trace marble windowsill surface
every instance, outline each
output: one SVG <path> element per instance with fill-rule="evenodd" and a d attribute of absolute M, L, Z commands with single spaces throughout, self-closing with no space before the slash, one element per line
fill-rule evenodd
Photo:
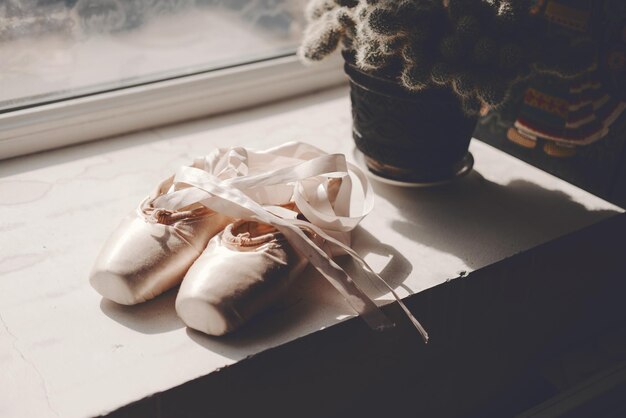
<path fill-rule="evenodd" d="M 349 100 L 344 88 L 223 116 L 166 127 L 0 162 L 0 412 L 0 416 L 81 417 L 106 413 L 131 402 L 207 374 L 259 352 L 332 325 L 354 314 L 333 288 L 309 268 L 283 303 L 236 334 L 223 338 L 211 338 L 185 328 L 174 312 L 175 290 L 140 306 L 124 307 L 104 300 L 87 284 L 90 267 L 104 240 L 126 213 L 134 208 L 156 183 L 193 158 L 216 147 L 240 144 L 262 148 L 293 140 L 307 141 L 331 152 L 341 152 L 354 158 Z M 475 140 L 470 148 L 476 159 L 475 171 L 454 184 L 432 189 L 406 189 L 375 183 L 376 207 L 353 234 L 354 247 L 402 296 L 415 293 L 621 212 L 620 208 Z M 384 304 L 390 295 L 373 294 Z"/>

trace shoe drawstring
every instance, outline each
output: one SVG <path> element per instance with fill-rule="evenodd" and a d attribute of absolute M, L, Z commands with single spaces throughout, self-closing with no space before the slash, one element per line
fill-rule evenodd
<path fill-rule="evenodd" d="M 178 221 L 192 216 L 193 212 L 191 211 L 175 211 L 164 209 L 159 208 L 152 210 L 147 218 L 148 222 L 153 223 L 158 223 L 166 225 L 170 225 Z"/>

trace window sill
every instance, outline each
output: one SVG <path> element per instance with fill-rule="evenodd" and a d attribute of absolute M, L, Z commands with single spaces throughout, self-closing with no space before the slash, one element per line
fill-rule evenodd
<path fill-rule="evenodd" d="M 294 139 L 312 143 L 330 152 L 340 152 L 354 158 L 348 90 L 341 88 L 231 114 L 153 129 L 115 138 L 8 160 L 0 164 L 0 203 L 3 255 L 0 264 L 0 370 L 0 391 L 3 395 L 3 412 L 8 416 L 52 416 L 77 417 L 98 415 L 209 374 L 248 357 L 344 321 L 354 315 L 333 288 L 309 270 L 294 287 L 285 306 L 227 338 L 210 338 L 186 330 L 174 312 L 175 291 L 136 307 L 123 307 L 102 300 L 86 280 L 98 250 L 118 222 L 164 177 L 199 154 L 208 153 L 213 147 L 240 145 L 263 148 Z M 623 210 L 476 140 L 470 148 L 476 159 L 475 172 L 450 186 L 430 190 L 404 189 L 375 183 L 376 207 L 353 234 L 354 248 L 404 297 L 437 285 L 616 214 Z M 379 304 L 390 303 L 389 295 L 378 295 Z M 203 397 L 210 409 L 210 392 Z"/>

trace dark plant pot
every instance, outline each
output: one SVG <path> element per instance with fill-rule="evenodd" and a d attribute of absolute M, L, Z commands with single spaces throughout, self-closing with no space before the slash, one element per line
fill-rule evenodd
<path fill-rule="evenodd" d="M 470 171 L 474 160 L 467 150 L 478 118 L 468 116 L 462 111 L 459 100 L 449 88 L 434 88 L 416 92 L 410 92 L 394 81 L 365 73 L 346 61 L 345 70 L 350 79 L 353 122 L 353 136 L 357 147 L 364 155 L 367 166 L 374 174 L 393 180 L 416 183 L 434 183 L 445 182 Z"/>

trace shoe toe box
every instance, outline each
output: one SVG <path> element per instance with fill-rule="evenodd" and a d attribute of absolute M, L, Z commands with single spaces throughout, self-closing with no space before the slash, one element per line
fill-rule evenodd
<path fill-rule="evenodd" d="M 173 227 L 148 223 L 136 216 L 127 218 L 106 242 L 96 260 L 90 276 L 90 282 L 93 288 L 104 297 L 122 304 L 130 305 L 146 301 L 179 284 L 190 266 L 200 254 L 197 249 L 180 236 Z"/>
<path fill-rule="evenodd" d="M 223 313 L 223 309 L 220 309 L 213 303 L 200 296 L 186 295 L 179 294 L 176 301 L 176 312 L 181 319 L 188 327 L 207 334 L 217 336 L 223 335 L 230 331 L 230 323 Z"/>
<path fill-rule="evenodd" d="M 134 305 L 145 301 L 150 298 L 140 292 L 139 293 L 127 276 L 122 275 L 106 270 L 98 270 L 93 272 L 90 277 L 90 284 L 98 293 L 108 299 L 120 304 L 127 305 Z"/>

